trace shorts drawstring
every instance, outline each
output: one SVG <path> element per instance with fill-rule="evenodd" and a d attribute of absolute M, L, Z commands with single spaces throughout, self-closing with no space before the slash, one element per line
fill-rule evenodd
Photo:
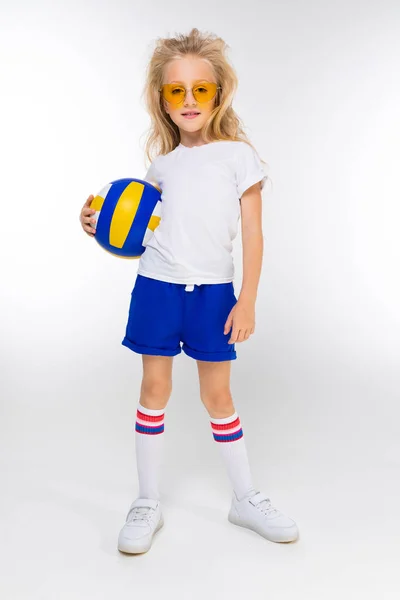
<path fill-rule="evenodd" d="M 187 284 L 185 288 L 185 291 L 192 292 L 194 289 L 194 284 Z"/>

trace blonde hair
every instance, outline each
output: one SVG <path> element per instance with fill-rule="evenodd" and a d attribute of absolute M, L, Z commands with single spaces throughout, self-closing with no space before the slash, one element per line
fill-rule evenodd
<path fill-rule="evenodd" d="M 223 89 L 217 90 L 215 106 L 201 131 L 202 138 L 206 143 L 225 140 L 246 142 L 258 153 L 245 134 L 241 120 L 232 107 L 232 101 L 238 85 L 238 79 L 234 69 L 228 60 L 225 53 L 229 46 L 219 37 L 211 33 L 202 34 L 197 28 L 193 28 L 188 35 L 178 34 L 171 38 L 157 38 L 155 48 L 147 67 L 145 84 L 142 95 L 145 99 L 146 108 L 151 118 L 151 125 L 147 133 L 145 148 L 146 157 L 152 162 L 153 155 L 166 154 L 175 149 L 180 142 L 179 129 L 164 110 L 159 91 L 163 82 L 164 67 L 172 60 L 188 56 L 195 56 L 207 61 L 213 69 L 218 84 Z"/>

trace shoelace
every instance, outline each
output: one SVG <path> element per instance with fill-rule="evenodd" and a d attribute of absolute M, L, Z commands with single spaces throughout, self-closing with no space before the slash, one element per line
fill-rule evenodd
<path fill-rule="evenodd" d="M 133 507 L 129 512 L 128 516 L 126 520 L 127 522 L 136 521 L 141 521 L 149 523 L 152 517 L 153 508 L 149 507 Z"/>
<path fill-rule="evenodd" d="M 267 499 L 262 500 L 258 503 L 256 505 L 257 508 L 267 516 L 269 516 L 273 514 L 278 514 L 279 512 L 271 503 L 270 498 L 265 498 Z"/>

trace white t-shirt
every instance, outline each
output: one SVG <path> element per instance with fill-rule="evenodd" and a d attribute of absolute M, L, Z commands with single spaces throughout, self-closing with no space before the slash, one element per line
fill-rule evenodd
<path fill-rule="evenodd" d="M 154 232 L 144 244 L 146 248 L 139 261 L 138 274 L 163 281 L 183 284 L 224 283 L 234 280 L 234 267 L 232 253 L 232 242 L 237 234 L 240 215 L 240 198 L 249 187 L 259 181 L 264 188 L 267 176 L 259 157 L 246 142 L 225 140 L 212 142 L 201 146 L 188 147 L 180 144 L 168 154 L 156 156 L 143 179 L 157 184 L 161 190 L 161 222 Z"/>

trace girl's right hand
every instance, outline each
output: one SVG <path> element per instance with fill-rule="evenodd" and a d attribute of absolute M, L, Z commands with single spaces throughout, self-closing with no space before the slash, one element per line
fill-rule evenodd
<path fill-rule="evenodd" d="M 95 196 L 90 195 L 82 208 L 79 218 L 83 229 L 90 237 L 94 237 L 95 232 L 96 234 L 96 229 L 91 226 L 91 223 L 95 223 L 95 219 L 92 218 L 92 216 L 96 211 L 90 208 L 90 205 Z"/>

